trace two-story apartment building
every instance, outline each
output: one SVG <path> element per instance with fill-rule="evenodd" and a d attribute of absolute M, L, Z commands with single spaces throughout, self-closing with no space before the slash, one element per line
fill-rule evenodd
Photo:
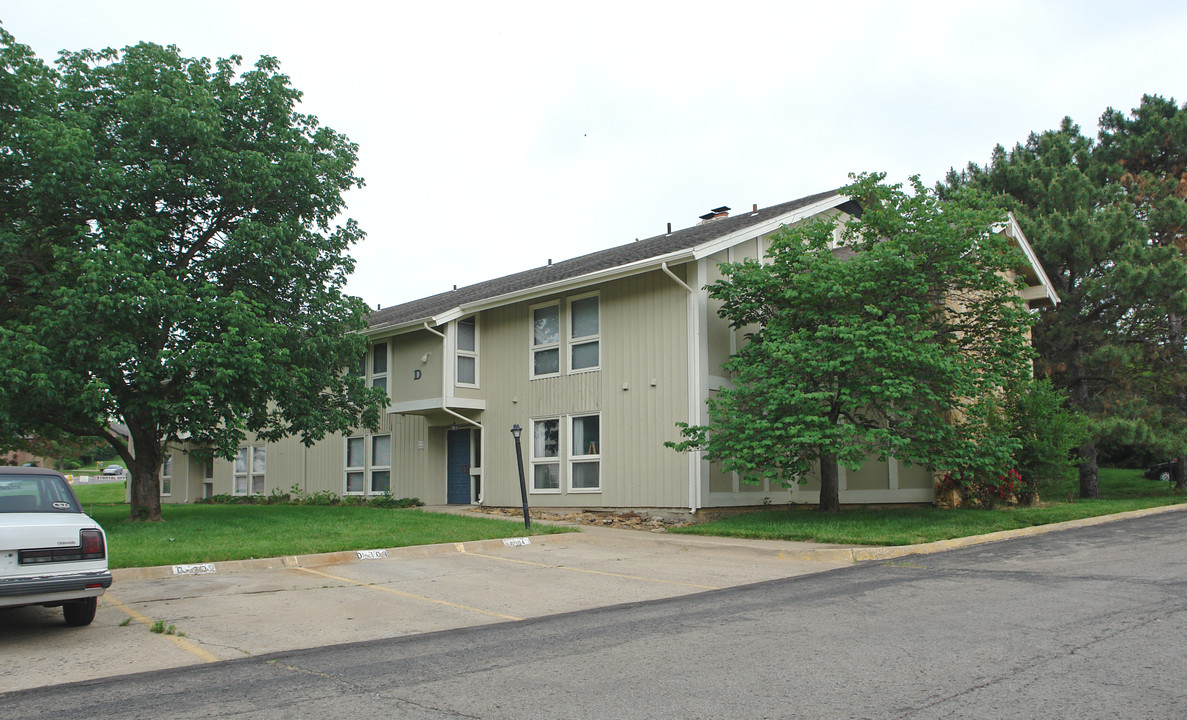
<path fill-rule="evenodd" d="M 519 505 L 521 499 L 512 427 L 519 425 L 530 505 L 540 507 L 697 509 L 758 504 L 767 496 L 776 502 L 816 502 L 819 487 L 813 478 L 791 489 L 745 484 L 692 453 L 680 454 L 663 445 L 679 439 L 676 422 L 705 423 L 706 399 L 727 381 L 720 368 L 742 339 L 718 315 L 705 287 L 720 277 L 719 264 L 764 256 L 770 236 L 781 228 L 822 216 L 861 212 L 854 202 L 833 191 L 730 216 L 726 207 L 708 213 L 698 225 L 373 312 L 369 329 L 370 350 L 355 371 L 389 392 L 390 403 L 378 431 L 330 437 L 307 449 L 294 439 L 275 443 L 245 443 L 235 461 L 193 461 L 179 449 L 165 471 L 166 500 L 185 502 L 213 493 L 244 494 L 298 488 L 306 492 L 417 497 L 429 504 Z M 857 472 L 842 470 L 840 498 L 843 503 L 927 502 L 935 498 L 932 472 L 894 460 L 869 462 Z M 1017 271 L 1027 282 L 1023 297 L 1033 308 L 1056 302 L 1050 283 L 1018 227 L 1010 221 L 1001 229 L 1017 243 L 1028 261 Z"/>

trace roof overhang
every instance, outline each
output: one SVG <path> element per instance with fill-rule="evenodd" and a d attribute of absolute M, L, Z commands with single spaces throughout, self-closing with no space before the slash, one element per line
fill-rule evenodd
<path fill-rule="evenodd" d="M 438 326 L 473 313 L 512 303 L 563 292 L 574 288 L 659 270 L 664 266 L 699 260 L 744 241 L 764 235 L 849 202 L 851 198 L 840 194 L 835 194 L 816 202 L 774 217 L 763 222 L 746 226 L 730 233 L 693 247 L 602 270 L 528 288 L 460 305 L 428 317 L 371 327 L 361 333 L 368 336 L 393 335 L 424 329 L 425 325 Z"/>
<path fill-rule="evenodd" d="M 694 258 L 699 259 L 709 256 L 744 241 L 773 232 L 786 225 L 790 225 L 851 201 L 849 197 L 841 194 L 835 194 L 816 202 L 775 217 L 761 223 L 747 226 L 731 233 L 693 248 Z"/>
<path fill-rule="evenodd" d="M 1028 284 L 1022 293 L 1022 297 L 1032 308 L 1053 307 L 1061 301 L 1035 253 L 1021 229 L 1013 213 L 1007 213 L 1006 220 L 994 229 L 1006 234 L 1020 249 L 1026 260 L 1026 264 L 1021 270 Z"/>

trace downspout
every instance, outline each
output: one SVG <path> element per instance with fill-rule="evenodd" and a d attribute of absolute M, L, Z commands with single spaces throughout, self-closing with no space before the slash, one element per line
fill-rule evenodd
<path fill-rule="evenodd" d="M 666 262 L 662 262 L 661 265 L 661 269 L 672 279 L 689 293 L 694 293 L 691 287 L 683 281 L 670 270 Z"/>
<path fill-rule="evenodd" d="M 441 409 L 445 412 L 472 425 L 478 429 L 483 430 L 484 428 L 481 424 L 444 406 Z"/>
<path fill-rule="evenodd" d="M 697 314 L 696 292 L 670 270 L 666 262 L 662 262 L 661 270 L 688 293 L 687 309 L 688 337 L 688 366 L 689 424 L 696 424 L 698 408 L 700 365 L 699 361 L 700 329 Z M 688 502 L 690 513 L 695 513 L 699 508 L 699 482 L 700 476 L 699 469 L 700 461 L 699 452 L 693 451 L 689 453 L 688 490 Z"/>

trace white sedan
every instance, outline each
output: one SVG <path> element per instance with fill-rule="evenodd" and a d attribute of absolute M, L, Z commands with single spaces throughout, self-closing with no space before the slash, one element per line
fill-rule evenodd
<path fill-rule="evenodd" d="M 64 476 L 52 470 L 34 467 L 0 467 L 0 608 L 31 605 L 62 606 L 66 625 L 81 626 L 91 623 L 96 612 L 97 598 L 113 583 L 107 560 L 106 537 L 101 527 L 85 514 Z"/>

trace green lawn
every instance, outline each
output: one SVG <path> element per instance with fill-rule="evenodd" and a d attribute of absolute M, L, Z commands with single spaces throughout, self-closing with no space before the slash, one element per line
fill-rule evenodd
<path fill-rule="evenodd" d="M 128 520 L 129 507 L 123 503 L 123 483 L 75 487 L 85 510 L 106 530 L 109 547 L 109 566 L 118 568 L 210 562 L 362 549 L 385 548 L 566 532 L 574 529 L 534 524 L 529 534 L 520 522 L 424 512 L 416 509 L 395 510 L 353 506 L 245 505 L 162 505 L 163 523 L 133 523 Z"/>
<path fill-rule="evenodd" d="M 672 529 L 673 532 L 746 538 L 791 540 L 841 544 L 886 546 L 914 544 L 1109 514 L 1150 507 L 1187 502 L 1187 495 L 1172 493 L 1166 484 L 1144 479 L 1141 470 L 1109 469 L 1100 470 L 1101 499 L 1066 501 L 1066 495 L 1034 508 L 1009 507 L 991 510 L 971 509 L 942 510 L 933 508 L 853 508 L 834 514 L 821 514 L 808 506 L 738 514 L 703 524 Z"/>
<path fill-rule="evenodd" d="M 75 481 L 71 486 L 88 513 L 90 512 L 89 507 L 94 504 L 114 504 L 123 503 L 126 494 L 124 481 L 99 484 L 85 484 Z"/>

